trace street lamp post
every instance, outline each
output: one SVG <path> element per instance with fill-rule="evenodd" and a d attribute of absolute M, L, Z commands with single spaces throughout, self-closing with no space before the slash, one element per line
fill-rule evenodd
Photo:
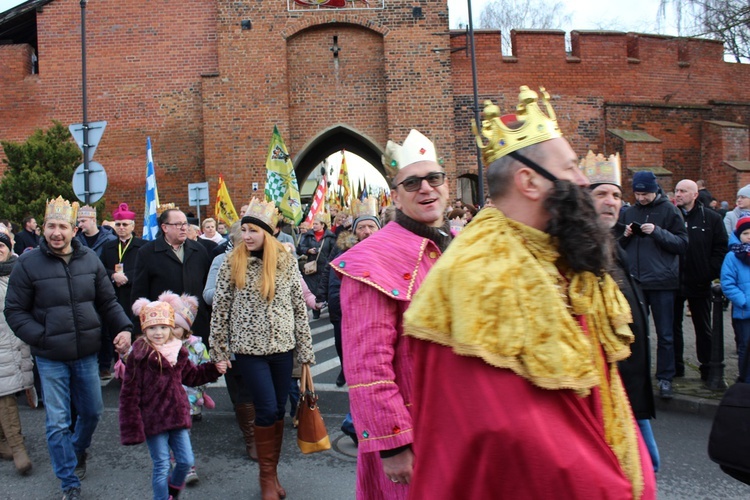
<path fill-rule="evenodd" d="M 479 103 L 478 102 L 478 83 L 476 63 L 474 35 L 472 13 L 472 4 L 471 0 L 467 0 L 468 8 L 468 32 L 470 56 L 472 69 L 473 90 L 474 110 L 474 117 L 477 127 L 481 127 Z M 481 151 L 477 143 L 476 147 L 478 174 L 479 207 L 482 207 L 484 203 L 484 189 L 483 168 L 481 156 Z"/>
<path fill-rule="evenodd" d="M 81 40 L 82 62 L 82 114 L 83 112 L 82 122 L 83 142 L 82 147 L 83 151 L 84 177 L 84 200 L 85 204 L 89 205 L 91 196 L 89 182 L 89 133 L 89 128 L 87 118 L 87 90 L 86 59 L 86 29 L 85 25 L 87 0 L 80 0 L 81 12 Z"/>

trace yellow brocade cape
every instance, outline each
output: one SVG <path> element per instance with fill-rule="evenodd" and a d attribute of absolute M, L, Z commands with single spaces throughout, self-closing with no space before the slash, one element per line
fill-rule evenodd
<path fill-rule="evenodd" d="M 640 498 L 643 488 L 643 478 L 635 424 L 628 400 L 615 363 L 630 356 L 629 344 L 635 339 L 628 325 L 632 322 L 629 305 L 612 278 L 606 274 L 600 278 L 590 272 L 561 274 L 554 240 L 547 234 L 509 219 L 498 209 L 484 209 L 457 237 L 429 273 L 405 314 L 405 335 L 451 347 L 456 354 L 480 358 L 490 365 L 511 370 L 540 388 L 552 390 L 572 389 L 581 397 L 587 397 L 593 387 L 600 387 L 605 438 L 633 487 L 634 498 Z M 583 330 L 576 316 L 585 317 L 588 335 Z"/>

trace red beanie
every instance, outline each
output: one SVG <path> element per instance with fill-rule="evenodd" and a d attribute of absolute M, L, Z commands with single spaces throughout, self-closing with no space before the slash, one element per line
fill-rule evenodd
<path fill-rule="evenodd" d="M 735 234 L 739 239 L 741 233 L 750 228 L 750 216 L 744 216 L 738 220 L 736 227 Z"/>

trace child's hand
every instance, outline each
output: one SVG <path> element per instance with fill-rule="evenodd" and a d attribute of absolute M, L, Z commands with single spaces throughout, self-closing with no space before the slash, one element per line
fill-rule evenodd
<path fill-rule="evenodd" d="M 215 364 L 218 372 L 222 375 L 226 373 L 227 369 L 227 361 L 220 361 L 216 363 Z"/>

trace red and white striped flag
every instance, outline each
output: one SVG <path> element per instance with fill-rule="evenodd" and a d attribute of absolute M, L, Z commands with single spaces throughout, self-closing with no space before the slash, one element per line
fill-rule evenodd
<path fill-rule="evenodd" d="M 325 176 L 321 177 L 321 178 L 316 190 L 309 212 L 305 221 L 312 225 L 313 218 L 316 214 L 323 209 L 326 190 L 326 180 Z"/>

